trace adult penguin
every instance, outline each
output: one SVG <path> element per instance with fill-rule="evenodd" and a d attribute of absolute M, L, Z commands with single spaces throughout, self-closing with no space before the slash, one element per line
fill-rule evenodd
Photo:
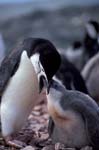
<path fill-rule="evenodd" d="M 2 134 L 8 144 L 12 144 L 13 145 L 14 144 L 10 142 L 14 134 L 20 130 L 24 124 L 32 109 L 38 102 L 39 98 L 39 94 L 40 94 L 45 84 L 50 81 L 52 77 L 56 72 L 60 64 L 60 56 L 53 44 L 49 41 L 45 39 L 35 38 L 27 38 L 17 45 L 15 49 L 10 52 L 4 59 L 1 64 L 0 69 L 0 86 L 1 106 L 1 126 Z"/>

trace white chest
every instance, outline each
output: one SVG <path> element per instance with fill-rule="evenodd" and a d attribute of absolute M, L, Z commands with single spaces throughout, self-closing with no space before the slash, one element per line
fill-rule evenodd
<path fill-rule="evenodd" d="M 12 130 L 18 130 L 23 125 L 25 120 L 26 120 L 32 109 L 37 103 L 38 96 L 39 90 L 39 86 L 37 77 L 34 69 L 32 64 L 30 60 L 26 55 L 27 54 L 23 54 L 19 67 L 17 71 L 14 75 L 10 80 L 8 84 L 4 93 L 3 92 L 1 107 L 1 115 L 2 131 L 4 135 L 4 136 L 11 133 L 11 132 L 15 132 Z"/>

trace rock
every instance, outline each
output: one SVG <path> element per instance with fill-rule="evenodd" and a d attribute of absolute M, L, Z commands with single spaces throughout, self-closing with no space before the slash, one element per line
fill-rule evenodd
<path fill-rule="evenodd" d="M 54 145 L 48 145 L 50 146 L 46 146 L 41 149 L 43 150 L 55 150 Z"/>
<path fill-rule="evenodd" d="M 55 150 L 65 150 L 63 149 L 68 150 L 77 150 L 74 148 L 66 148 L 64 144 L 58 143 L 56 143 L 55 146 Z"/>
<path fill-rule="evenodd" d="M 36 148 L 31 146 L 27 146 L 24 148 L 20 150 L 36 150 Z"/>

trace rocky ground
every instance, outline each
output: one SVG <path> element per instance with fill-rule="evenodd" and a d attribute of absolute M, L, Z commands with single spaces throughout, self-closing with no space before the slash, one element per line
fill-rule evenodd
<path fill-rule="evenodd" d="M 24 150 L 77 150 L 74 148 L 67 148 L 62 144 L 60 143 L 52 144 L 52 142 L 50 138 L 47 137 L 49 137 L 48 132 L 48 122 L 49 116 L 47 110 L 47 106 L 46 101 L 42 101 L 41 103 L 34 108 L 29 117 L 25 125 L 21 131 L 15 136 L 14 141 L 14 142 L 19 144 L 21 146 L 20 148 L 16 148 L 11 146 L 9 146 L 4 142 L 3 138 L 0 138 L 0 150 L 19 150 L 17 149 Z M 83 150 L 92 150 L 91 148 L 87 147 L 85 148 L 87 149 L 80 149 Z"/>
<path fill-rule="evenodd" d="M 47 112 L 46 102 L 41 102 L 39 105 L 34 108 L 27 121 L 26 124 L 20 132 L 16 135 L 14 140 L 17 142 L 18 141 L 22 147 L 23 148 L 27 147 L 27 150 L 31 150 L 35 149 L 36 150 L 43 149 L 43 147 L 44 147 L 49 144 L 49 143 L 48 139 L 47 142 L 39 142 L 45 139 L 47 139 L 48 135 L 47 128 L 48 124 L 48 120 L 49 116 Z M 11 146 L 6 145 L 3 139 L 1 137 L 0 142 L 0 150 L 15 150 L 18 148 L 9 147 Z"/>

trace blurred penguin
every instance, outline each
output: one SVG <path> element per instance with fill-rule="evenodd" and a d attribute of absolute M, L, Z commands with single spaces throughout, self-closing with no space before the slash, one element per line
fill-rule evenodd
<path fill-rule="evenodd" d="M 63 53 L 69 61 L 75 65 L 77 69 L 81 71 L 84 66 L 88 60 L 96 54 L 99 50 L 99 23 L 95 21 L 91 20 L 89 21 L 85 24 L 85 32 L 84 39 L 81 41 L 77 41 L 73 42 L 73 44 L 69 47 L 67 48 L 65 52 L 63 52 Z"/>
<path fill-rule="evenodd" d="M 85 34 L 86 32 L 84 39 L 84 44 L 85 50 L 88 56 L 88 59 L 92 57 L 98 52 L 99 52 L 99 45 L 98 41 L 99 31 L 99 23 L 97 21 L 91 20 L 87 22 L 85 26 L 85 32 L 86 30 Z"/>
<path fill-rule="evenodd" d="M 83 66 L 85 62 L 83 55 L 84 55 L 84 48 L 82 42 L 78 41 L 76 41 L 72 43 L 71 46 L 69 46 L 66 50 L 64 54 L 69 61 L 75 65 L 75 66 L 78 70 L 82 70 L 81 69 Z"/>
<path fill-rule="evenodd" d="M 90 95 L 94 98 L 97 103 L 99 104 L 99 52 L 91 58 L 84 67 L 84 69 L 82 71 L 82 75 L 84 79 L 88 90 Z"/>
<path fill-rule="evenodd" d="M 82 92 L 86 94 L 88 94 L 88 91 L 85 83 L 83 78 L 78 69 L 76 69 L 76 67 L 71 63 L 67 60 L 65 56 L 61 55 L 61 64 L 58 71 L 57 72 L 54 78 L 55 79 L 62 83 L 64 85 L 66 89 L 71 90 L 77 90 Z"/>

